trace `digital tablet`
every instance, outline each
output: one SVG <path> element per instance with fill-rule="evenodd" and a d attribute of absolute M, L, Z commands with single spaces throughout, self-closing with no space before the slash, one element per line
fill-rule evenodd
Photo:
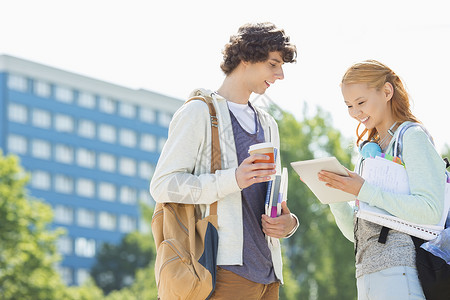
<path fill-rule="evenodd" d="M 290 164 L 300 177 L 303 182 L 308 186 L 321 203 L 327 204 L 331 203 L 352 201 L 356 200 L 356 196 L 352 194 L 336 189 L 329 187 L 327 187 L 325 182 L 319 181 L 318 174 L 321 170 L 332 172 L 344 176 L 349 176 L 346 170 L 335 157 L 326 157 L 317 159 L 293 162 Z"/>

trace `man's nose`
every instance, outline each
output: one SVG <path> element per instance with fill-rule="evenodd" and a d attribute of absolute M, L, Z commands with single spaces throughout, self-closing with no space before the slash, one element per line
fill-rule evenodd
<path fill-rule="evenodd" d="M 279 80 L 283 80 L 284 78 L 284 73 L 282 68 L 280 68 L 280 69 L 275 75 L 276 79 Z"/>

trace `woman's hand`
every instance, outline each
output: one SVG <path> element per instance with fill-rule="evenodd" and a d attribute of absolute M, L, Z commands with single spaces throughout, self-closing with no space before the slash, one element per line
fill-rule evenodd
<path fill-rule="evenodd" d="M 319 180 L 325 182 L 326 186 L 334 188 L 357 196 L 364 182 L 364 179 L 356 173 L 350 171 L 346 169 L 349 176 L 344 176 L 323 170 L 318 173 Z"/>

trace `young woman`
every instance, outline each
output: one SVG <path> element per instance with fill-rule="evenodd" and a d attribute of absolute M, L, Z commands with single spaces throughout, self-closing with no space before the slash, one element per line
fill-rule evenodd
<path fill-rule="evenodd" d="M 331 210 L 341 231 L 347 238 L 355 243 L 358 300 L 415 299 L 425 299 L 418 277 L 415 265 L 415 248 L 410 235 L 390 229 L 385 243 L 378 242 L 382 226 L 355 217 L 356 208 L 345 202 L 330 204 Z M 324 171 L 319 172 L 319 179 L 326 182 L 328 186 L 356 195 L 358 200 L 383 209 L 398 217 L 411 222 L 422 224 L 437 224 L 441 218 L 444 204 L 445 174 L 444 162 L 436 151 L 428 136 L 421 127 L 415 126 L 406 130 L 403 136 L 402 160 L 405 165 L 410 187 L 410 195 L 403 195 L 386 192 L 368 183 L 356 172 L 350 172 L 348 177 Z M 383 153 L 392 155 L 394 140 L 402 128 L 411 122 L 419 122 L 411 112 L 408 95 L 400 79 L 389 67 L 375 60 L 368 60 L 351 66 L 344 74 L 341 85 L 342 94 L 350 116 L 359 122 L 356 132 L 358 146 L 364 139 L 378 143 Z M 357 171 L 362 161 L 361 157 L 356 167 Z M 359 134 L 361 125 L 365 127 Z"/>

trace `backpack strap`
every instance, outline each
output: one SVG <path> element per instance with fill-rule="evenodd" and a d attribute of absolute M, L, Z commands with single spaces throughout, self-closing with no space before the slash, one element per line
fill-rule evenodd
<path fill-rule="evenodd" d="M 425 128 L 421 124 L 413 122 L 411 122 L 402 127 L 397 135 L 393 144 L 393 157 L 398 157 L 402 158 L 403 138 L 403 136 L 407 129 L 408 129 L 415 126 L 420 126 L 428 136 L 434 146 L 434 142 L 431 136 Z M 388 234 L 390 230 L 390 228 L 383 226 L 380 232 L 378 242 L 384 244 L 386 243 Z"/>
<path fill-rule="evenodd" d="M 185 102 L 186 104 L 193 100 L 198 100 L 202 101 L 208 105 L 210 117 L 211 127 L 211 173 L 213 174 L 217 170 L 221 170 L 221 152 L 219 139 L 218 124 L 218 120 L 212 98 L 208 97 L 195 96 L 197 97 L 192 97 Z M 210 215 L 217 215 L 217 201 L 210 205 Z"/>
<path fill-rule="evenodd" d="M 418 126 L 422 128 L 422 129 L 427 135 L 432 144 L 434 145 L 434 141 L 431 135 L 430 134 L 422 124 L 414 122 L 411 122 L 401 128 L 393 144 L 393 157 L 398 157 L 402 158 L 403 140 L 403 136 L 407 129 L 412 128 L 410 127 Z"/>

